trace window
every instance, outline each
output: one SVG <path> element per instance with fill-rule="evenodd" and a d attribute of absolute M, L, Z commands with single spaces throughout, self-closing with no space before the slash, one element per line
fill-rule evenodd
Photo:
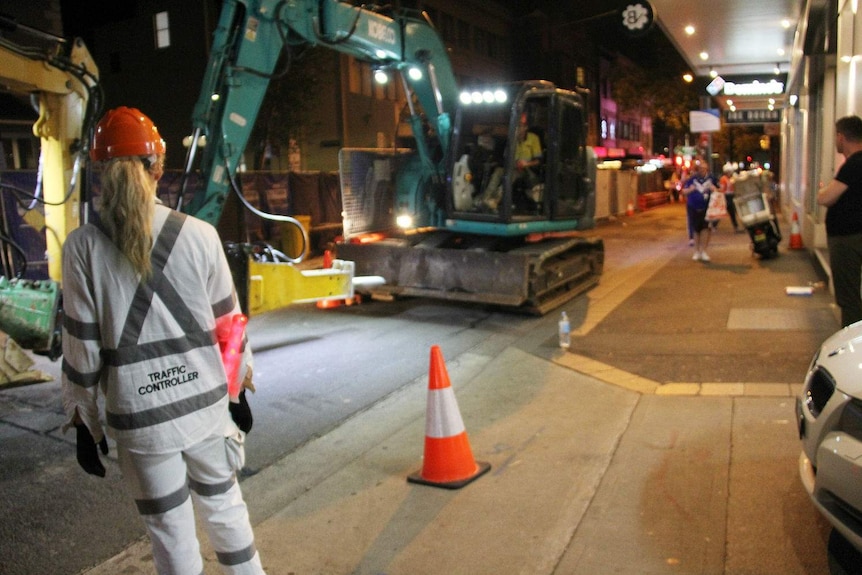
<path fill-rule="evenodd" d="M 25 134 L 10 134 L 7 132 L 0 141 L 0 155 L 3 155 L 0 164 L 10 169 L 34 169 L 38 167 L 38 158 L 40 153 L 38 141 L 31 135 Z"/>
<path fill-rule="evenodd" d="M 583 66 L 576 66 L 576 86 L 586 86 L 586 72 Z"/>
<path fill-rule="evenodd" d="M 568 99 L 560 101 L 558 156 L 554 169 L 559 171 L 553 180 L 557 186 L 557 201 L 551 205 L 553 218 L 568 218 L 586 215 L 587 202 L 591 187 L 587 182 L 588 175 L 586 158 L 584 117 L 582 108 Z"/>
<path fill-rule="evenodd" d="M 372 71 L 369 63 L 350 57 L 348 66 L 349 80 L 349 92 L 367 97 L 371 97 L 374 89 L 372 78 Z"/>
<path fill-rule="evenodd" d="M 157 49 L 162 49 L 170 46 L 170 40 L 169 19 L 168 12 L 157 12 L 154 18 L 155 44 Z"/>
<path fill-rule="evenodd" d="M 374 79 L 374 69 L 370 63 L 366 62 L 350 57 L 348 69 L 348 88 L 351 93 L 374 98 L 380 100 L 389 100 L 396 101 L 399 97 L 399 84 L 397 80 L 398 73 L 391 70 L 389 72 L 389 82 L 382 84 L 377 83 Z"/>

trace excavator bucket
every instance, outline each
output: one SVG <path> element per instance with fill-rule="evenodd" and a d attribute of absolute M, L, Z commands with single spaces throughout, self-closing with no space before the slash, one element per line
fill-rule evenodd
<path fill-rule="evenodd" d="M 50 381 L 53 377 L 33 368 L 34 361 L 25 353 L 24 349 L 30 349 L 55 359 L 61 354 L 56 321 L 60 297 L 59 285 L 52 281 L 10 280 L 0 275 L 0 327 L 4 331 L 0 331 L 0 387 Z"/>

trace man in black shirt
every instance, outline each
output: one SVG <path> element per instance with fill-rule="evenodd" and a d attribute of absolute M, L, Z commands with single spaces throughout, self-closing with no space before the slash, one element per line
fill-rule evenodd
<path fill-rule="evenodd" d="M 825 220 L 832 278 L 836 303 L 840 307 L 842 325 L 846 326 L 862 320 L 862 248 L 862 119 L 857 116 L 846 116 L 836 122 L 836 150 L 846 158 L 830 183 L 818 189 L 817 202 L 829 208 Z"/>

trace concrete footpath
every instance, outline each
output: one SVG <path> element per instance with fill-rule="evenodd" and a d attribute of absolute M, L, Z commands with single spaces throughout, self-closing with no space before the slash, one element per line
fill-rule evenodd
<path fill-rule="evenodd" d="M 786 296 L 785 287 L 821 280 L 806 251 L 788 251 L 789 225 L 777 260 L 760 261 L 750 256 L 746 234 L 734 234 L 725 220 L 713 240 L 710 265 L 691 261 L 681 205 L 671 205 L 600 225 L 595 234 L 605 237 L 607 265 L 601 284 L 585 297 L 564 306 L 576 324 L 571 350 L 559 350 L 553 337 L 507 345 L 501 354 L 491 340 L 457 357 L 444 359 L 476 460 L 490 462 L 491 471 L 458 491 L 407 483 L 406 477 L 421 468 L 428 378 L 422 378 L 243 482 L 265 571 L 271 575 L 340 574 L 572 574 L 827 574 L 827 526 L 809 502 L 795 470 L 799 451 L 792 406 L 811 356 L 822 339 L 838 328 L 829 293 L 822 289 L 805 298 Z M 87 575 L 153 573 L 148 542 L 140 541 Z M 206 574 L 220 573 L 212 553 L 207 551 Z M 555 316 L 542 319 L 548 334 L 554 333 Z"/>

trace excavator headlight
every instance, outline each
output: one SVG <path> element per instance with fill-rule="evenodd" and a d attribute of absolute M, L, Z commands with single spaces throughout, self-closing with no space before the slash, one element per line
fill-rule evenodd
<path fill-rule="evenodd" d="M 185 148 L 189 148 L 192 143 L 193 136 L 190 135 L 183 138 L 182 143 Z M 206 146 L 206 135 L 202 135 L 198 137 L 197 144 L 198 147 L 202 148 Z"/>
<path fill-rule="evenodd" d="M 460 93 L 459 97 L 460 101 L 463 105 L 485 104 L 502 104 L 508 102 L 508 93 L 504 90 L 499 88 L 494 90 L 489 89 L 482 91 L 477 90 L 473 91 L 466 90 Z"/>
<path fill-rule="evenodd" d="M 374 70 L 374 77 L 375 81 L 379 84 L 387 84 L 389 80 L 389 76 L 385 71 L 381 69 Z"/>
<path fill-rule="evenodd" d="M 404 229 L 408 229 L 413 227 L 413 217 L 407 214 L 403 214 L 396 217 L 396 223 L 400 228 Z"/>

